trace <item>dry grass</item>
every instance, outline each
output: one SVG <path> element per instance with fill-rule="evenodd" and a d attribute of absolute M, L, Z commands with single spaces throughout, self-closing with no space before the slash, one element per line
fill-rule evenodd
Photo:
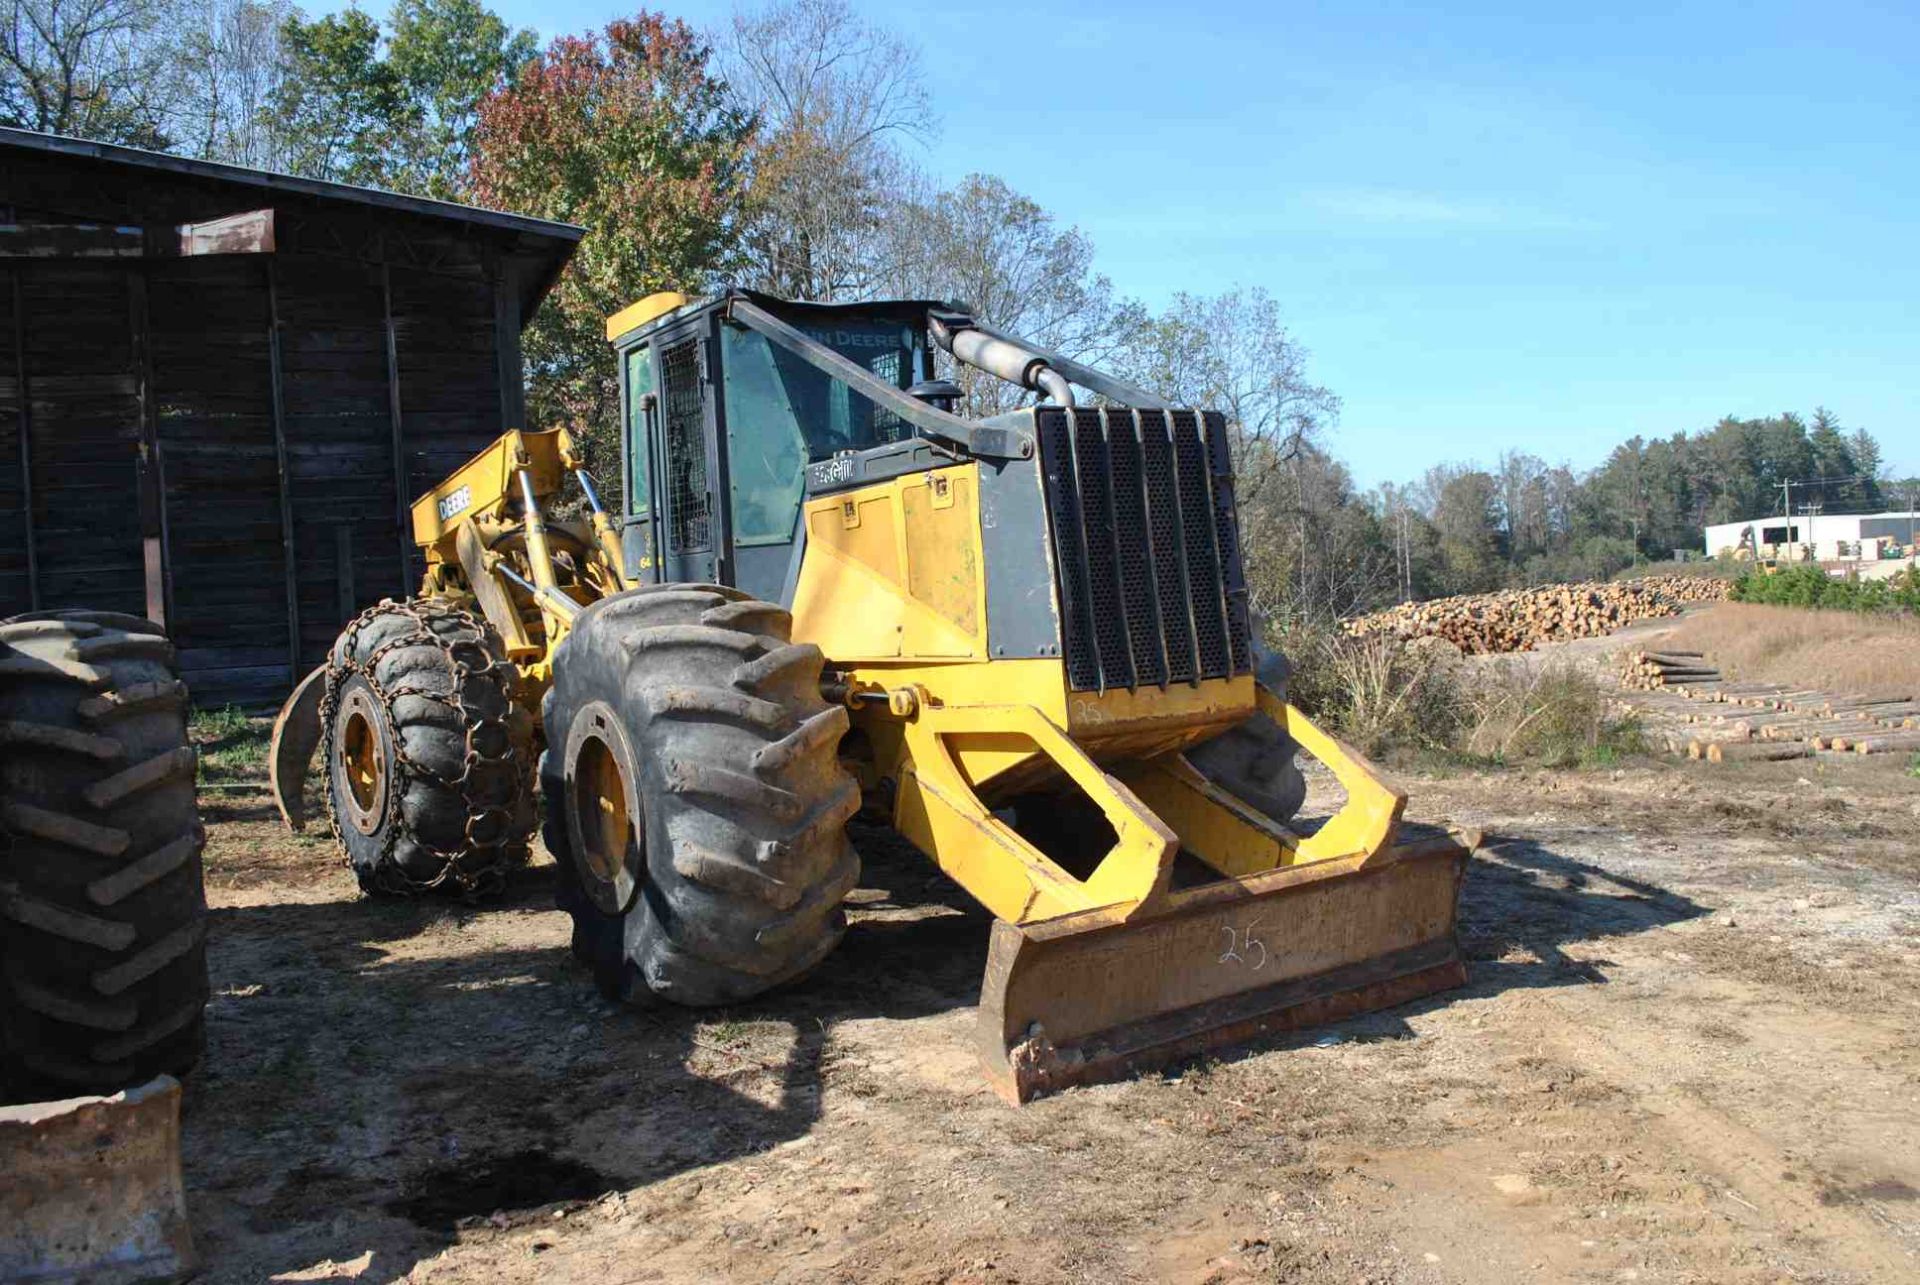
<path fill-rule="evenodd" d="M 1610 765 L 1623 755 L 1644 749 L 1638 723 L 1611 719 L 1602 690 L 1592 674 L 1562 662 L 1535 667 L 1509 660 L 1479 670 L 1461 685 L 1462 720 L 1456 735 L 1456 746 L 1470 757 L 1498 762 L 1535 761 L 1551 767 L 1569 767 L 1584 763 Z"/>
<path fill-rule="evenodd" d="M 1406 643 L 1386 635 L 1320 638 L 1303 653 L 1295 653 L 1294 699 L 1311 701 L 1311 708 L 1369 756 L 1396 751 L 1435 750 L 1481 762 L 1533 762 L 1550 766 L 1607 765 L 1644 748 L 1637 723 L 1610 718 L 1605 697 L 1593 674 L 1565 663 L 1533 664 L 1507 657 L 1490 665 L 1465 662 L 1453 649 L 1424 640 Z"/>
<path fill-rule="evenodd" d="M 1920 695 L 1920 620 L 1904 617 L 1730 602 L 1695 612 L 1680 621 L 1662 645 L 1703 652 L 1724 673 L 1738 679 L 1861 694 Z"/>
<path fill-rule="evenodd" d="M 1378 754 L 1391 745 L 1434 747 L 1446 744 L 1458 717 L 1452 667 L 1437 649 L 1410 646 L 1385 634 L 1358 638 L 1329 640 L 1318 653 L 1337 698 L 1335 717 L 1343 732 L 1368 754 Z"/>

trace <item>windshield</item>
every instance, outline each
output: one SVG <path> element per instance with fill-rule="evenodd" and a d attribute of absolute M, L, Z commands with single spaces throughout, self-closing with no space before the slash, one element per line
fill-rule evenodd
<path fill-rule="evenodd" d="M 872 402 L 756 332 L 730 322 L 722 327 L 722 361 L 735 543 L 777 543 L 791 539 L 807 463 L 898 440 L 910 434 L 910 427 L 889 409 Z M 803 324 L 799 327 L 811 338 L 860 365 L 893 386 L 905 389 L 912 381 L 919 338 L 913 329 L 898 322 L 838 317 L 829 325 Z"/>

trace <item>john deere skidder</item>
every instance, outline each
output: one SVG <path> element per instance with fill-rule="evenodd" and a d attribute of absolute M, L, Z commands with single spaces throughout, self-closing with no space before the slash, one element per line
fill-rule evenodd
<path fill-rule="evenodd" d="M 1182 408 L 933 302 L 805 306 L 738 291 L 715 298 L 649 297 L 608 322 L 623 367 L 625 505 L 606 514 L 565 432 L 510 432 L 413 507 L 414 533 L 428 564 L 419 596 L 362 614 L 284 709 L 274 753 L 278 798 L 294 822 L 307 758 L 322 743 L 334 828 L 368 890 L 487 889 L 528 851 L 535 756 L 575 950 L 610 994 L 704 1006 L 738 1001 L 803 975 L 835 947 L 860 867 L 844 828 L 860 809 L 887 821 L 996 915 L 981 1005 L 981 1050 L 997 1091 L 1014 1100 L 1236 1039 L 1404 1001 L 1463 981 L 1453 926 L 1467 844 L 1454 833 L 1399 834 L 1404 796 L 1285 702 L 1285 661 L 1263 653 L 1248 615 L 1224 418 Z M 958 389 L 934 378 L 935 354 L 1040 395 L 1039 405 L 976 422 L 954 414 Z M 1318 827 L 1290 826 L 1305 794 L 1295 747 L 1315 755 L 1346 789 L 1346 803 Z M 590 522 L 554 519 L 567 474 L 577 476 Z"/>

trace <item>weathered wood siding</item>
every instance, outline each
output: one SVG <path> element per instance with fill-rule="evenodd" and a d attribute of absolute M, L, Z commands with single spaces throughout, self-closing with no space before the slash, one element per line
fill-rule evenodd
<path fill-rule="evenodd" d="M 514 260 L 483 229 L 311 199 L 273 199 L 277 251 L 193 257 L 0 258 L 0 617 L 40 607 L 85 606 L 166 617 L 198 704 L 270 705 L 324 655 L 346 619 L 383 597 L 408 593 L 420 569 L 404 524 L 410 501 L 496 436 L 520 401 L 517 385 L 502 395 L 501 370 L 519 370 L 518 313 Z M 13 225 L 89 221 L 137 226 L 219 216 L 260 197 L 142 176 L 121 185 L 62 174 L 57 158 L 26 158 L 0 169 L 0 205 Z M 153 476 L 142 505 L 142 437 Z"/>

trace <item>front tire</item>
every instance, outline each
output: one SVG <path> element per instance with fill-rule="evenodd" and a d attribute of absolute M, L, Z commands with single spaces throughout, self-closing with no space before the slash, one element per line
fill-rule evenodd
<path fill-rule="evenodd" d="M 195 804 L 195 757 L 186 732 L 187 691 L 174 664 L 174 650 L 156 624 L 108 612 L 56 611 L 0 621 L 0 1101 L 56 1098 L 124 1089 L 162 1072 L 182 1076 L 201 1059 L 208 984 L 204 948 L 206 915 L 200 855 L 204 842 Z"/>
<path fill-rule="evenodd" d="M 409 895 L 441 889 L 469 898 L 500 892 L 508 873 L 526 864 L 534 821 L 532 721 L 514 702 L 516 673 L 485 621 L 446 602 L 418 599 L 382 602 L 349 624 L 331 651 L 321 715 L 332 827 L 363 891 L 377 895 Z"/>
<path fill-rule="evenodd" d="M 859 863 L 844 830 L 861 797 L 836 756 L 848 713 L 821 697 L 819 648 L 791 642 L 789 613 L 718 585 L 668 585 L 636 589 L 599 601 L 581 612 L 557 656 L 543 715 L 548 745 L 542 760 L 546 843 L 561 869 L 556 901 L 573 918 L 573 951 L 591 967 L 604 994 L 633 1003 L 658 998 L 694 1007 L 738 1002 L 798 978 L 829 954 L 845 931 L 841 900 L 858 880 Z"/>
<path fill-rule="evenodd" d="M 1202 775 L 1275 821 L 1286 822 L 1300 812 L 1308 787 L 1297 758 L 1298 746 L 1292 736 L 1264 714 L 1257 712 L 1224 733 L 1186 752 L 1186 758 Z M 1256 672 L 1257 680 L 1285 701 L 1291 666 L 1282 653 L 1258 649 Z"/>

